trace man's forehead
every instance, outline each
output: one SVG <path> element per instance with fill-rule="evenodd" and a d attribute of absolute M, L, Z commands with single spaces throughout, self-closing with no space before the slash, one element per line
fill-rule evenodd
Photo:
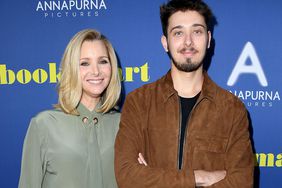
<path fill-rule="evenodd" d="M 178 11 L 171 15 L 168 21 L 168 27 L 170 27 L 170 28 L 178 26 L 189 27 L 197 25 L 204 25 L 202 26 L 206 27 L 206 25 L 204 17 L 196 11 L 186 10 L 188 11 Z"/>

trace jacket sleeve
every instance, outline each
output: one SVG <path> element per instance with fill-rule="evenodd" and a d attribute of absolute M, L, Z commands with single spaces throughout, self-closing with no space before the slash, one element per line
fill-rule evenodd
<path fill-rule="evenodd" d="M 115 172 L 118 185 L 121 188 L 142 188 L 146 187 L 151 188 L 160 188 L 158 187 L 167 188 L 195 188 L 194 175 L 193 171 L 183 170 L 158 168 L 150 167 L 150 163 L 148 166 L 140 165 L 137 160 L 139 151 L 144 154 L 145 149 L 145 141 L 144 137 L 142 133 L 144 131 L 142 127 L 142 123 L 144 119 L 144 103 L 139 100 L 138 102 L 129 94 L 126 99 L 122 112 L 120 126 L 116 139 L 115 144 Z"/>
<path fill-rule="evenodd" d="M 41 188 L 44 172 L 43 161 L 44 155 L 42 143 L 43 143 L 43 135 L 40 134 L 36 120 L 36 118 L 33 118 L 30 123 L 24 142 L 22 156 L 21 171 L 19 183 L 19 188 Z"/>
<path fill-rule="evenodd" d="M 238 113 L 234 114 L 232 130 L 227 148 L 226 168 L 227 174 L 225 179 L 209 187 L 216 188 L 232 188 L 236 187 L 245 188 L 253 188 L 254 162 L 254 155 L 252 149 L 252 147 L 249 136 L 249 124 L 247 112 L 243 106 Z"/>

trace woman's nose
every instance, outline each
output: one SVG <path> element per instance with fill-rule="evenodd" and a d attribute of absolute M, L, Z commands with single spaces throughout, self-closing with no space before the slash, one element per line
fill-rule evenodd
<path fill-rule="evenodd" d="M 100 72 L 98 64 L 94 63 L 92 66 L 92 74 L 95 76 L 99 76 Z"/>

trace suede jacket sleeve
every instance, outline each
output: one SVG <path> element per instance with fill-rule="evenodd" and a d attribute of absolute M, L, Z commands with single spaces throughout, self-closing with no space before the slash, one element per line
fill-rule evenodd
<path fill-rule="evenodd" d="M 249 124 L 247 112 L 244 107 L 242 107 L 238 113 L 234 114 L 234 117 L 232 123 L 233 124 L 227 148 L 226 163 L 225 161 L 227 174 L 225 178 L 221 181 L 209 187 L 216 188 L 253 188 L 254 163 L 254 157 L 250 140 L 249 135 Z M 243 106 L 242 102 L 238 103 Z"/>

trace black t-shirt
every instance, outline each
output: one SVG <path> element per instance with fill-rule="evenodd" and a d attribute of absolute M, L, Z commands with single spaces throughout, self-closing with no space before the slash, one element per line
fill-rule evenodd
<path fill-rule="evenodd" d="M 180 170 L 182 166 L 183 150 L 184 142 L 186 129 L 188 128 L 187 125 L 187 123 L 189 115 L 193 108 L 200 94 L 199 92 L 197 95 L 191 98 L 184 98 L 180 96 L 179 95 L 181 106 L 181 130 L 180 137 L 179 150 L 178 163 L 178 167 Z"/>

